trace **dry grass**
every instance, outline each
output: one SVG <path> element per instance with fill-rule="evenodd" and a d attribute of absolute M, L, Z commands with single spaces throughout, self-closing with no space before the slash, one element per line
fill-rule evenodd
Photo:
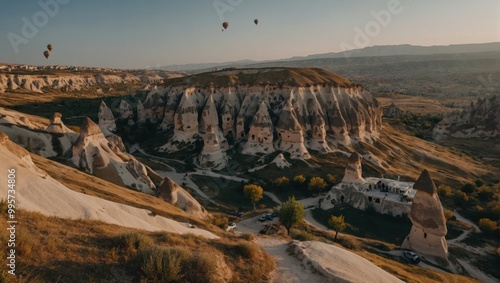
<path fill-rule="evenodd" d="M 389 165 L 385 172 L 385 177 L 397 178 L 397 176 L 405 176 L 415 181 L 425 168 L 430 171 L 433 179 L 438 183 L 455 186 L 475 180 L 485 176 L 493 176 L 498 174 L 498 169 L 482 162 L 468 155 L 415 137 L 404 133 L 395 129 L 391 126 L 386 124 L 382 129 L 379 140 L 373 144 L 362 143 L 361 149 L 372 153 Z"/>
<path fill-rule="evenodd" d="M 299 229 L 305 231 L 309 234 L 314 236 L 316 240 L 330 244 L 346 248 L 371 262 L 397 277 L 406 282 L 422 283 L 433 282 L 447 282 L 452 283 L 465 282 L 478 282 L 477 280 L 460 275 L 436 271 L 432 269 L 423 268 L 407 263 L 399 262 L 403 258 L 379 252 L 374 249 L 388 251 L 399 248 L 398 246 L 375 240 L 369 240 L 345 234 L 338 237 L 338 241 L 334 243 L 334 232 L 327 231 L 319 229 L 309 224 L 303 222 L 299 225 Z M 289 236 L 284 238 L 290 240 Z"/>
<path fill-rule="evenodd" d="M 164 258 L 174 254 L 183 254 L 187 257 L 179 257 L 181 282 L 195 282 L 201 278 L 203 282 L 220 282 L 227 275 L 226 282 L 261 282 L 274 268 L 274 259 L 255 244 L 236 236 L 214 240 L 210 240 L 192 235 L 180 235 L 163 232 L 149 232 L 131 229 L 89 220 L 72 220 L 46 216 L 36 213 L 18 210 L 17 249 L 17 275 L 22 275 L 24 279 L 19 281 L 6 273 L 3 266 L 0 282 L 166 282 L 162 279 L 168 263 Z M 0 245 L 6 246 L 6 236 L 0 236 Z M 0 228 L 5 230 L 5 219 L 3 216 L 0 220 Z M 195 269 L 197 274 L 187 274 Z M 184 253 L 177 253 L 180 249 Z"/>
<path fill-rule="evenodd" d="M 207 87 L 211 85 L 218 87 L 224 87 L 230 85 L 256 85 L 260 84 L 279 85 L 288 84 L 292 86 L 309 86 L 319 84 L 331 84 L 335 86 L 340 86 L 349 87 L 355 85 L 350 81 L 330 71 L 318 68 L 266 68 L 262 69 L 242 68 L 241 69 L 223 70 L 215 72 L 207 72 L 181 78 L 175 78 L 167 80 L 165 84 L 170 86 L 187 85 L 202 87 Z"/>
<path fill-rule="evenodd" d="M 399 107 L 403 111 L 409 111 L 416 114 L 423 114 L 421 115 L 436 113 L 443 114 L 449 112 L 457 111 L 459 109 L 447 106 L 453 103 L 457 105 L 469 105 L 471 101 L 477 100 L 477 97 L 459 98 L 448 98 L 444 97 L 442 98 L 426 97 L 391 93 L 389 94 L 380 94 L 374 93 L 374 95 L 381 103 L 383 107 L 386 107 L 393 103 Z"/>

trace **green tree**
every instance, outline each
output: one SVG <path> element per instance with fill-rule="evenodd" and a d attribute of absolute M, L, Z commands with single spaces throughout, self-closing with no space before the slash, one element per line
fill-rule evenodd
<path fill-rule="evenodd" d="M 275 185 L 278 187 L 288 186 L 290 182 L 289 178 L 284 176 L 282 177 L 276 178 L 274 181 Z"/>
<path fill-rule="evenodd" d="M 313 177 L 309 182 L 308 186 L 308 190 L 312 192 L 316 192 L 317 193 L 323 191 L 327 186 L 327 184 L 323 178 L 319 177 Z"/>
<path fill-rule="evenodd" d="M 260 200 L 263 198 L 263 188 L 257 185 L 253 184 L 249 184 L 244 186 L 244 194 L 251 202 L 255 210 L 256 208 L 255 204 Z"/>
<path fill-rule="evenodd" d="M 335 231 L 335 242 L 337 239 L 338 233 L 343 231 L 346 227 L 345 220 L 343 215 L 337 216 L 332 215 L 329 220 L 328 223 L 329 228 Z"/>
<path fill-rule="evenodd" d="M 293 226 L 297 224 L 305 217 L 306 213 L 304 209 L 304 205 L 297 201 L 296 201 L 294 195 L 287 200 L 287 201 L 283 202 L 280 209 L 276 211 L 277 215 L 279 216 L 280 222 L 284 225 L 287 230 L 287 234 L 290 234 L 290 230 Z"/>

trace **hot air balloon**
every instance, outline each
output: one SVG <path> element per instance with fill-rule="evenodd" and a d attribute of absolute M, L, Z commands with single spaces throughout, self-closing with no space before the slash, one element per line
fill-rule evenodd
<path fill-rule="evenodd" d="M 53 44 L 48 44 L 47 47 L 48 50 L 51 51 L 53 50 Z"/>
<path fill-rule="evenodd" d="M 254 20 L 255 25 L 258 25 L 259 20 L 257 19 Z"/>
<path fill-rule="evenodd" d="M 222 27 L 223 25 L 224 30 L 226 30 L 227 29 L 229 24 L 227 23 L 229 22 L 223 22 Z"/>
<path fill-rule="evenodd" d="M 43 52 L 43 55 L 46 56 L 44 57 L 48 59 L 51 53 L 51 52 L 47 50 Z"/>

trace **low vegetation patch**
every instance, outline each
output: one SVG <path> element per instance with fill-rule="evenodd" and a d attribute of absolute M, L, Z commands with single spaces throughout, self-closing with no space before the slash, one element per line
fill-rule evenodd
<path fill-rule="evenodd" d="M 9 275 L 4 265 L 0 274 L 0 282 L 115 282 L 262 282 L 275 267 L 274 259 L 257 245 L 248 240 L 252 237 L 231 235 L 226 238 L 211 240 L 190 234 L 181 235 L 164 232 L 148 232 L 87 220 L 72 220 L 46 216 L 36 213 L 18 210 L 18 221 L 24 224 L 16 231 L 19 256 L 16 262 L 16 276 Z M 0 245 L 6 246 L 7 239 L 2 232 L 0 236 Z M 6 229 L 6 220 L 3 214 L 0 223 L 0 229 Z"/>

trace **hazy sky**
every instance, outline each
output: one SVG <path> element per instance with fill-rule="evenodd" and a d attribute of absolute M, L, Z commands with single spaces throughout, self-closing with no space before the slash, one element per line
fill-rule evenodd
<path fill-rule="evenodd" d="M 12 1 L 1 0 L 0 5 L 0 62 L 36 64 L 80 65 L 125 68 L 140 68 L 175 64 L 219 62 L 248 59 L 256 60 L 275 59 L 321 53 L 342 51 L 342 46 L 362 47 L 374 45 L 408 44 L 421 45 L 440 45 L 466 43 L 500 42 L 500 0 L 363 0 L 169 0 L 34 0 Z M 46 61 L 42 54 L 48 42 L 55 46 L 52 56 Z M 228 30 L 222 32 L 222 21 L 230 22 Z M 49 8 L 46 12 L 39 3 L 46 3 Z M 253 22 L 254 18 L 260 19 L 257 27 Z M 377 21 L 379 10 L 383 18 Z"/>

